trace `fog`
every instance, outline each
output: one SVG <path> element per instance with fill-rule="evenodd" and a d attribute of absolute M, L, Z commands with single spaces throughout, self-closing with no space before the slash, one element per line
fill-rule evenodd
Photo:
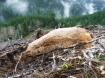
<path fill-rule="evenodd" d="M 27 1 L 17 0 L 6 0 L 6 1 L 5 5 L 10 8 L 11 8 L 13 12 L 24 15 L 27 14 L 28 10 L 28 6 L 29 6 Z"/>
<path fill-rule="evenodd" d="M 72 13 L 71 9 L 74 9 L 75 10 L 74 13 L 77 13 L 75 9 L 74 8 L 74 7 L 80 9 L 81 12 L 82 10 L 81 15 L 84 14 L 82 15 L 87 14 L 91 14 L 98 11 L 103 10 L 105 10 L 105 6 L 104 3 L 105 5 L 105 0 L 60 0 L 61 3 L 64 8 L 64 12 L 63 17 L 68 17 L 74 14 L 70 14 Z M 76 6 L 77 5 L 79 6 Z"/>

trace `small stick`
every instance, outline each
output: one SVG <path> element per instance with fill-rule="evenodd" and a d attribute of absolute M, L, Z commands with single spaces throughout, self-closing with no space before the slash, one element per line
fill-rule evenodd
<path fill-rule="evenodd" d="M 15 67 L 15 72 L 16 72 L 18 64 L 19 64 L 22 58 L 22 52 L 17 63 Z"/>

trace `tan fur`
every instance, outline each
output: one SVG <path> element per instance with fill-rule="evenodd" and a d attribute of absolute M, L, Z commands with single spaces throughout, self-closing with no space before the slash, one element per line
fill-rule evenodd
<path fill-rule="evenodd" d="M 52 31 L 38 39 L 29 44 L 24 56 L 29 55 L 34 55 L 41 52 L 46 52 L 50 50 L 57 48 L 55 47 L 60 47 L 60 46 L 64 47 L 68 47 L 69 46 L 77 43 L 81 43 L 85 41 L 88 41 L 92 39 L 90 35 L 87 31 L 86 29 L 75 27 L 72 27 L 68 28 L 62 28 L 56 29 Z M 79 48 L 86 48 L 91 46 L 91 43 L 84 45 Z"/>

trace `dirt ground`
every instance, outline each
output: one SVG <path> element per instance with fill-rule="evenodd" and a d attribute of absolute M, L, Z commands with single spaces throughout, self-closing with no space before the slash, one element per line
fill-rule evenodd
<path fill-rule="evenodd" d="M 36 55 L 34 58 L 35 58 L 35 60 L 28 63 L 23 61 L 20 63 L 17 65 L 18 62 L 19 57 L 21 53 L 23 53 L 26 49 L 28 44 L 34 40 L 35 38 L 35 36 L 31 36 L 30 38 L 26 39 L 15 40 L 11 40 L 7 42 L 1 43 L 0 46 L 0 78 L 105 78 L 105 27 L 103 26 L 91 26 L 87 28 L 92 35 L 93 39 L 92 44 L 93 42 L 93 46 L 91 48 L 83 49 L 76 50 L 75 47 L 69 46 L 71 47 L 61 48 L 57 49 L 52 51 L 48 53 Z M 18 66 L 17 67 L 16 69 L 16 65 Z"/>

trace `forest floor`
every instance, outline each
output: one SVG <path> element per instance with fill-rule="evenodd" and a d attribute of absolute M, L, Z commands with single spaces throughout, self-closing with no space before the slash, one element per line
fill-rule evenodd
<path fill-rule="evenodd" d="M 18 69 L 15 69 L 20 55 L 22 53 L 26 50 L 28 44 L 34 40 L 35 38 L 35 34 L 28 37 L 24 39 L 15 40 L 11 40 L 7 42 L 1 43 L 0 44 L 0 78 L 105 78 L 105 27 L 101 26 L 91 26 L 87 28 L 90 34 L 91 33 L 93 37 L 92 44 L 93 42 L 93 46 L 89 48 L 85 49 L 76 50 L 74 47 L 70 47 L 62 49 L 58 49 L 48 53 L 43 54 L 36 56 L 37 60 L 29 63 L 23 63 L 18 65 L 17 68 Z"/>

